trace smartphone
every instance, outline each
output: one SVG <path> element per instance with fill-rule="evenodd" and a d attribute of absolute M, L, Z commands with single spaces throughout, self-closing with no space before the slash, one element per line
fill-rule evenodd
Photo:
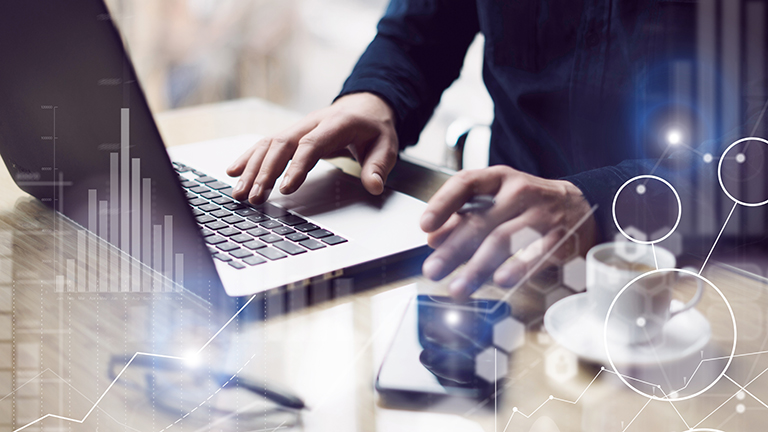
<path fill-rule="evenodd" d="M 495 385 L 499 386 L 503 376 L 479 372 L 481 368 L 488 368 L 488 355 L 479 355 L 493 348 L 493 326 L 511 315 L 509 303 L 493 300 L 475 299 L 459 303 L 448 297 L 425 295 L 418 295 L 411 300 L 402 318 L 393 340 L 383 360 L 376 379 L 375 387 L 385 405 L 405 405 L 411 407 L 420 407 L 444 401 L 448 398 L 483 400 L 493 395 Z M 491 357 L 491 372 L 495 366 Z"/>

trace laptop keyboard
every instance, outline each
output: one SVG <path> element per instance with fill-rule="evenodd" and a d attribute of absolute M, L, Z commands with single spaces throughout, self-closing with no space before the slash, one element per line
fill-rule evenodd
<path fill-rule="evenodd" d="M 174 167 L 179 174 L 180 180 L 209 250 L 214 258 L 227 263 L 237 269 L 263 264 L 269 261 L 283 259 L 346 242 L 347 240 L 287 210 L 268 203 L 257 206 L 233 200 L 230 186 L 190 167 L 173 161 Z"/>

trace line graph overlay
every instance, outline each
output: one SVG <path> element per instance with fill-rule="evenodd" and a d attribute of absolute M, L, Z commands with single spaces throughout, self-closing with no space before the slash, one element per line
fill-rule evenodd
<path fill-rule="evenodd" d="M 73 418 L 49 413 L 14 430 L 13 432 L 17 432 L 25 429 L 48 418 L 54 418 L 62 420 L 81 424 L 85 422 L 92 412 L 96 409 L 99 404 L 135 359 L 139 356 L 143 356 L 161 358 L 176 360 L 186 360 L 190 356 L 179 356 L 159 354 L 143 352 L 136 352 L 120 371 L 85 415 L 80 419 Z M 251 303 L 256 296 L 251 296 L 245 304 L 199 349 L 193 355 L 193 357 L 198 355 Z"/>
<path fill-rule="evenodd" d="M 601 367 L 601 368 L 575 400 L 570 400 L 556 397 L 551 395 L 547 398 L 531 412 L 527 414 L 514 407 L 513 412 L 508 419 L 502 432 L 506 432 L 513 418 L 516 414 L 528 419 L 542 409 L 545 405 L 551 401 L 556 401 L 574 405 L 579 402 L 601 374 L 606 373 L 612 374 L 617 376 L 621 375 L 626 379 L 657 388 L 665 395 L 659 400 L 670 404 L 688 429 L 695 429 L 708 418 L 731 400 L 739 394 L 735 393 L 696 424 L 691 427 L 690 425 L 681 414 L 673 402 L 659 385 L 629 376 Z M 746 388 L 760 377 L 768 372 L 768 367 L 759 374 L 743 386 L 739 384 L 726 374 L 725 377 L 740 389 L 738 391 L 743 391 L 768 409 L 768 405 L 756 396 L 749 392 Z M 728 360 L 728 356 L 721 357 L 713 357 L 700 360 L 698 365 L 695 370 L 698 371 L 702 363 L 720 360 Z M 768 354 L 768 350 L 762 351 L 738 354 L 732 357 L 739 358 L 764 354 Z M 630 422 L 623 430 L 627 429 L 631 423 Z M 647 402 L 643 407 L 643 410 L 648 404 Z"/>

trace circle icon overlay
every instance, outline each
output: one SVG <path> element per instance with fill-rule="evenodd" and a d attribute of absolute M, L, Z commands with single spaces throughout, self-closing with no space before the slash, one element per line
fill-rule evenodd
<path fill-rule="evenodd" d="M 680 196 L 673 186 L 667 181 L 660 177 L 653 175 L 640 175 L 626 181 L 618 190 L 614 196 L 612 207 L 612 215 L 614 223 L 621 234 L 630 241 L 640 244 L 651 245 L 664 241 L 673 234 L 680 222 L 682 214 L 682 206 Z M 624 189 L 634 182 L 643 179 L 647 179 L 646 183 L 649 181 L 656 181 L 660 182 L 671 190 L 676 201 L 678 209 L 675 223 L 669 231 L 659 238 L 647 240 L 633 237 L 622 227 L 618 220 L 616 208 L 619 197 Z M 645 195 L 647 188 L 645 184 L 640 184 L 634 189 L 638 195 Z"/>
<path fill-rule="evenodd" d="M 763 145 L 768 146 L 768 140 L 757 137 L 748 137 L 737 140 L 733 143 L 725 150 L 720 158 L 718 165 L 718 180 L 721 188 L 730 200 L 740 205 L 748 207 L 759 207 L 768 204 L 768 199 L 758 202 L 745 202 L 747 201 L 737 199 L 726 187 L 723 180 L 723 166 L 724 162 L 727 158 L 728 153 L 736 147 L 744 143 L 748 144 L 753 141 L 757 141 Z M 741 151 L 734 155 L 733 157 L 737 164 L 742 165 L 747 161 L 747 156 L 745 155 L 745 151 Z M 763 151 L 768 151 L 767 149 Z"/>
<path fill-rule="evenodd" d="M 611 303 L 607 312 L 604 325 L 604 338 L 603 343 L 610 366 L 622 382 L 629 388 L 638 394 L 654 400 L 669 402 L 676 402 L 691 399 L 702 394 L 714 386 L 723 377 L 730 366 L 734 358 L 737 340 L 737 330 L 734 312 L 730 304 L 722 292 L 714 284 L 704 277 L 692 271 L 685 269 L 670 268 L 666 269 L 653 270 L 640 275 L 629 282 L 620 290 Z M 662 397 L 646 393 L 633 386 L 629 382 L 619 371 L 615 364 L 608 348 L 609 342 L 609 319 L 619 298 L 635 283 L 646 277 L 659 274 L 665 272 L 676 272 L 681 274 L 681 276 L 690 276 L 696 278 L 714 290 L 720 297 L 729 311 L 733 327 L 733 343 L 732 348 L 725 365 L 717 377 L 708 385 L 700 390 L 688 395 L 676 397 L 669 395 Z"/>

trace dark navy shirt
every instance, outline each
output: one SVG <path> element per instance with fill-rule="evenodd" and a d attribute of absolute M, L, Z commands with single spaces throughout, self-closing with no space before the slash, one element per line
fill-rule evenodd
<path fill-rule="evenodd" d="M 458 76 L 468 47 L 479 31 L 485 36 L 483 79 L 495 105 L 490 148 L 490 164 L 503 164 L 545 178 L 569 180 L 582 190 L 589 202 L 599 206 L 596 216 L 601 227 L 610 227 L 610 205 L 613 195 L 624 181 L 649 169 L 645 144 L 638 140 L 638 110 L 649 72 L 671 56 L 694 50 L 684 42 L 692 39 L 695 5 L 689 0 L 392 0 L 378 27 L 377 35 L 362 56 L 342 89 L 341 95 L 364 91 L 379 95 L 394 109 L 400 147 L 414 144 L 444 91 Z"/>

